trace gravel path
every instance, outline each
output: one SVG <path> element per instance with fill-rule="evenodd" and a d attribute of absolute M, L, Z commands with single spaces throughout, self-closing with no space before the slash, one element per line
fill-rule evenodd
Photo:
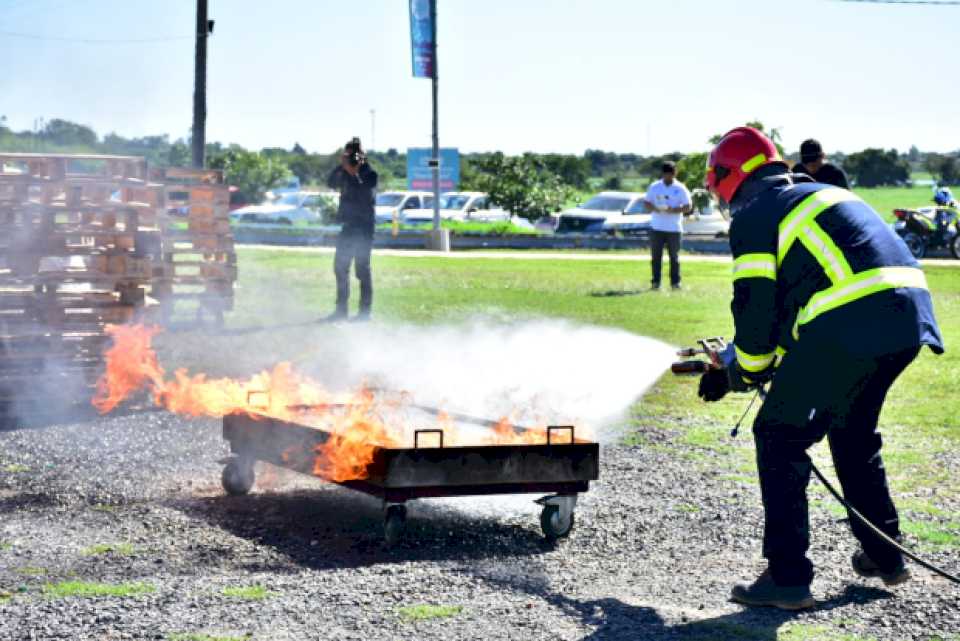
<path fill-rule="evenodd" d="M 264 640 L 304 639 L 731 639 L 772 640 L 792 626 L 792 639 L 825 638 L 928 639 L 960 634 L 960 590 L 918 568 L 913 581 L 893 592 L 853 577 L 846 562 L 854 547 L 845 527 L 823 510 L 813 509 L 814 557 L 821 570 L 813 587 L 822 604 L 814 611 L 795 615 L 768 610 L 745 610 L 726 601 L 731 581 L 751 577 L 762 567 L 757 539 L 761 520 L 757 486 L 698 470 L 675 452 L 669 432 L 645 429 L 645 446 L 603 448 L 602 480 L 579 502 L 574 535 L 553 548 L 541 539 L 533 497 L 412 503 L 406 539 L 394 549 L 384 547 L 380 505 L 365 496 L 313 480 L 267 469 L 250 497 L 226 497 L 220 488 L 218 459 L 227 453 L 216 420 L 185 420 L 156 411 L 0 434 L 0 596 L 0 634 L 0 640 L 55 639 L 206 639 L 203 635 Z M 57 598 L 43 593 L 43 586 L 64 581 L 149 584 L 153 591 L 134 596 Z M 224 587 L 265 587 L 260 599 L 225 595 Z M 423 604 L 449 607 L 444 618 L 408 608 Z M 958 573 L 957 557 L 935 552 L 930 557 Z M 96 554 L 92 546 L 129 544 L 127 548 Z"/>

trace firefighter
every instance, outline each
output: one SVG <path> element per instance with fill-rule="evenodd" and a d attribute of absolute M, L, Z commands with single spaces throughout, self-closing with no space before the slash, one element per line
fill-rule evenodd
<path fill-rule="evenodd" d="M 890 537 L 900 537 L 897 512 L 890 495 L 880 455 L 881 438 L 876 425 L 889 386 L 927 344 L 938 355 L 944 348 L 923 273 L 903 242 L 872 208 L 851 192 L 790 173 L 771 140 L 753 128 L 739 127 L 725 134 L 709 156 L 706 184 L 710 191 L 731 205 L 730 243 L 734 259 L 732 312 L 735 326 L 735 360 L 727 370 L 712 370 L 701 377 L 699 395 L 707 401 L 717 401 L 729 391 L 745 391 L 769 381 L 771 385 L 753 426 L 764 514 L 763 554 L 768 567 L 752 584 L 734 586 L 731 599 L 745 605 L 803 609 L 816 604 L 809 589 L 815 572 L 806 554 L 810 542 L 806 492 L 812 466 L 806 450 L 826 435 L 841 485 L 849 503 Z M 863 577 L 878 577 L 891 586 L 910 578 L 900 553 L 853 518 L 850 525 L 861 547 L 852 557 L 853 570 Z"/>

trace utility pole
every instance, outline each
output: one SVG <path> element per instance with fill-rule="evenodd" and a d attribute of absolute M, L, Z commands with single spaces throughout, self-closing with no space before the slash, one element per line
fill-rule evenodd
<path fill-rule="evenodd" d="M 206 109 L 206 77 L 207 43 L 208 34 L 212 29 L 212 23 L 208 23 L 208 0 L 197 0 L 195 58 L 195 82 L 193 106 L 192 147 L 192 163 L 195 168 L 203 168 L 205 164 L 205 131 Z"/>
<path fill-rule="evenodd" d="M 375 114 L 376 110 L 372 108 L 370 109 L 371 125 L 371 135 L 370 144 L 367 149 L 372 151 L 376 149 L 375 144 Z"/>

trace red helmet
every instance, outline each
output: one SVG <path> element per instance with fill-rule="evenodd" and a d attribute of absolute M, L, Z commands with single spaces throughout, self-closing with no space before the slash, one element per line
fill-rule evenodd
<path fill-rule="evenodd" d="M 710 154 L 707 165 L 706 187 L 713 193 L 729 203 L 745 179 L 757 169 L 772 162 L 781 161 L 777 148 L 771 140 L 757 129 L 744 126 L 733 129 L 725 134 Z"/>

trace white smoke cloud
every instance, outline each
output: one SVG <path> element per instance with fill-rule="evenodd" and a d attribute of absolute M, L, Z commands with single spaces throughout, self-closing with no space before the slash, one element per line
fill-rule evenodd
<path fill-rule="evenodd" d="M 673 348 L 661 342 L 621 330 L 549 320 L 500 323 L 485 320 L 459 325 L 424 326 L 368 324 L 346 326 L 333 331 L 318 331 L 311 336 L 311 351 L 299 360 L 309 372 L 333 388 L 351 388 L 364 382 L 379 389 L 409 392 L 413 403 L 493 420 L 507 415 L 516 424 L 574 424 L 601 440 L 614 438 L 614 429 L 632 403 L 660 377 L 674 358 Z"/>

